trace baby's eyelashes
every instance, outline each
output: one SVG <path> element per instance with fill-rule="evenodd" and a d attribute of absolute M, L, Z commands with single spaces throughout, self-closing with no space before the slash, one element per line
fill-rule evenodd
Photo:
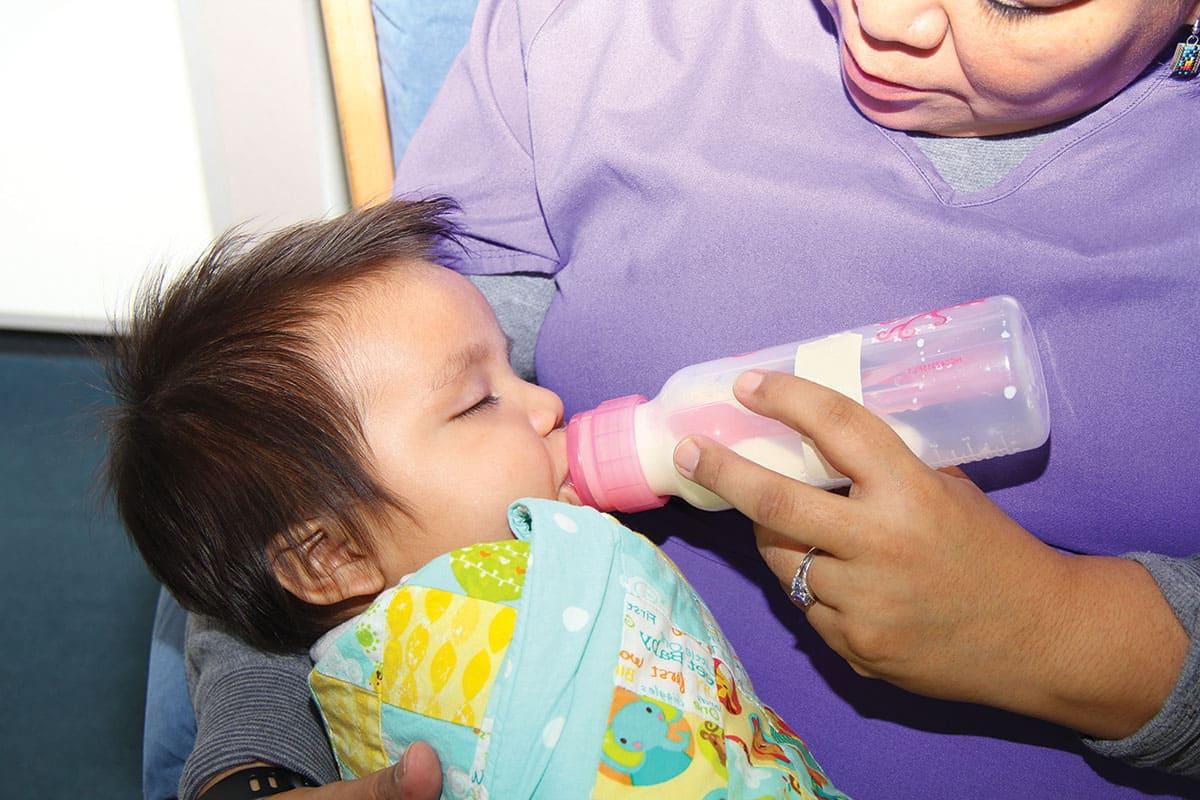
<path fill-rule="evenodd" d="M 459 419 L 473 416 L 483 412 L 499 403 L 499 398 L 493 394 L 489 394 L 461 412 L 455 417 Z"/>

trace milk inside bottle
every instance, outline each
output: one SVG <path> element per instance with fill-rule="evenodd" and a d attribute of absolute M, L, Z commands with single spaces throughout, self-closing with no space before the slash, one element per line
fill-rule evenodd
<path fill-rule="evenodd" d="M 582 502 L 602 510 L 637 511 L 662 506 L 672 494 L 703 510 L 729 509 L 727 502 L 677 473 L 672 458 L 676 444 L 690 434 L 705 435 L 770 469 L 818 487 L 832 488 L 849 483 L 817 451 L 810 440 L 780 422 L 749 412 L 733 397 L 732 384 L 741 373 L 752 369 L 788 372 L 831 387 L 856 400 L 889 424 L 919 458 L 937 469 L 1041 447 L 1049 435 L 1049 412 L 1043 372 L 1030 323 L 1019 303 L 1010 296 L 998 296 L 861 327 L 840 333 L 684 367 L 669 378 L 653 401 L 637 394 L 614 399 L 573 416 L 566 429 L 570 479 Z"/>

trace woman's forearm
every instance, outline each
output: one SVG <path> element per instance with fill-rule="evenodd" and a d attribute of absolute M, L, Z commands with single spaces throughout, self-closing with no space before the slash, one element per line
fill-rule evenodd
<path fill-rule="evenodd" d="M 1137 560 L 1151 573 L 1188 635 L 1190 641 L 1182 668 L 1171 692 L 1154 717 L 1132 735 L 1118 740 L 1093 739 L 1084 741 L 1091 749 L 1104 756 L 1122 759 L 1136 766 L 1156 768 L 1200 778 L 1200 554 L 1187 558 L 1175 558 L 1149 553 L 1135 553 L 1127 557 Z"/>
<path fill-rule="evenodd" d="M 307 684 L 308 660 L 306 654 L 279 656 L 258 652 L 205 618 L 189 615 L 185 653 L 197 723 L 197 738 L 181 779 L 181 798 L 196 798 L 215 778 L 254 763 L 268 763 L 283 766 L 321 784 L 338 779 L 336 765 L 319 720 L 311 704 Z"/>
<path fill-rule="evenodd" d="M 1009 695 L 993 697 L 991 704 L 1058 723 L 1097 739 L 1119 739 L 1134 733 L 1156 714 L 1175 685 L 1188 650 L 1189 638 L 1152 576 L 1138 563 L 1129 559 L 1063 555 L 1058 572 L 1062 582 L 1053 587 L 1026 586 L 1025 592 L 1042 594 L 1039 626 L 1027 629 L 1032 640 L 1026 648 L 1014 643 L 1011 666 L 1014 671 L 1003 692 Z"/>

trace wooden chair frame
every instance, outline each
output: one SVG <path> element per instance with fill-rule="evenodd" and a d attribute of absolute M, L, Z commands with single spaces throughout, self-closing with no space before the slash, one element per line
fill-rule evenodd
<path fill-rule="evenodd" d="M 375 204 L 390 197 L 394 172 L 390 135 L 371 0 L 321 0 L 325 39 L 339 123 L 343 155 L 352 205 L 358 207 Z"/>

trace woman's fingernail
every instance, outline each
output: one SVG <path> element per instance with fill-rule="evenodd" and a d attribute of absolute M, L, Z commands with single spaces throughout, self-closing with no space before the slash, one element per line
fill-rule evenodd
<path fill-rule="evenodd" d="M 700 457 L 700 449 L 693 439 L 687 438 L 678 445 L 674 453 L 674 459 L 677 466 L 681 472 L 690 478 L 694 472 Z"/>
<path fill-rule="evenodd" d="M 406 774 L 407 770 L 407 764 L 412 749 L 412 745 L 409 745 L 405 750 L 400 762 L 400 775 L 402 776 Z"/>
<path fill-rule="evenodd" d="M 764 376 L 761 371 L 748 371 L 739 376 L 735 382 L 735 387 L 741 392 L 745 394 L 752 393 L 762 383 Z"/>

